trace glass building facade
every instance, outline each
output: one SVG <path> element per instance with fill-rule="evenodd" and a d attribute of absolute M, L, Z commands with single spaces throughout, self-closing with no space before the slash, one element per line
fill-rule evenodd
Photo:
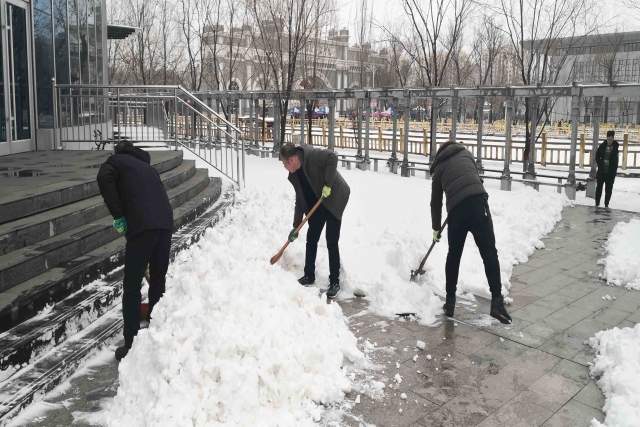
<path fill-rule="evenodd" d="M 54 77 L 59 84 L 105 84 L 105 61 L 103 57 L 106 40 L 106 24 L 103 19 L 104 2 L 100 0 L 37 0 L 34 4 L 34 33 L 36 52 L 37 117 L 40 128 L 51 128 L 53 124 L 53 107 L 51 78 Z"/>

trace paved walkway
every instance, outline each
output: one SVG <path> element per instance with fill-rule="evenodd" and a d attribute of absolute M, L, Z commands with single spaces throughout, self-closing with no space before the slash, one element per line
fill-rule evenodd
<path fill-rule="evenodd" d="M 592 417 L 602 421 L 604 397 L 591 378 L 587 366 L 595 357 L 584 341 L 599 331 L 616 326 L 633 326 L 640 321 L 640 292 L 607 286 L 597 279 L 603 267 L 597 264 L 601 248 L 613 226 L 634 216 L 628 213 L 583 207 L 565 208 L 562 220 L 545 240 L 546 249 L 536 251 L 529 262 L 514 269 L 511 312 L 515 323 L 510 327 L 497 324 L 486 326 L 489 302 L 480 298 L 475 304 L 460 301 L 456 309 L 457 321 L 445 319 L 436 327 L 424 327 L 403 318 L 391 320 L 368 314 L 361 315 L 367 304 L 365 300 L 357 299 L 339 302 L 356 336 L 376 342 L 378 350 L 373 353 L 373 361 L 386 367 L 373 373 L 379 379 L 384 378 L 387 387 L 384 399 L 373 400 L 364 395 L 351 412 L 356 418 L 345 417 L 344 425 L 360 426 L 362 421 L 380 426 L 449 426 L 453 427 L 528 426 L 589 426 Z M 64 395 L 54 399 L 44 399 L 50 404 L 65 400 L 64 406 L 59 405 L 39 419 L 30 422 L 28 426 L 68 426 L 73 420 L 72 412 L 98 410 L 100 398 L 114 395 L 117 388 L 117 365 L 114 361 L 72 381 L 72 388 Z M 424 351 L 414 351 L 417 339 L 427 343 Z M 399 385 L 392 380 L 397 372 L 403 377 Z M 353 401 L 357 395 L 354 391 L 347 397 Z M 601 298 L 606 295 L 617 298 L 611 301 Z M 402 392 L 408 396 L 406 400 L 401 399 Z"/>

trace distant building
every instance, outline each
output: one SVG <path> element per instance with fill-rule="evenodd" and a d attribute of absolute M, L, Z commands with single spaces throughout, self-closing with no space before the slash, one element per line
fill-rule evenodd
<path fill-rule="evenodd" d="M 307 43 L 309 51 L 297 59 L 295 90 L 299 89 L 312 79 L 312 61 L 316 62 L 316 81 L 312 82 L 314 89 L 329 89 L 356 88 L 365 87 L 372 86 L 375 71 L 388 65 L 383 54 L 373 51 L 370 44 L 355 46 L 349 46 L 349 30 L 330 30 L 328 37 L 315 40 L 311 39 Z M 217 50 L 218 66 L 222 73 L 228 72 L 231 62 L 231 46 L 235 51 L 234 70 L 232 82 L 225 82 L 227 88 L 206 87 L 202 90 L 230 89 L 235 90 L 264 90 L 265 73 L 272 74 L 267 71 L 265 52 L 259 48 L 260 37 L 252 33 L 253 29 L 245 28 L 235 28 L 231 30 L 217 26 L 215 42 L 213 36 L 215 30 L 211 27 L 206 41 L 209 45 L 207 62 L 212 68 L 216 62 L 211 52 L 211 46 L 217 41 Z M 345 101 L 339 101 L 336 106 L 339 114 L 346 114 L 351 106 Z M 248 106 L 246 101 L 239 105 L 241 114 Z M 232 34 L 235 40 L 231 44 Z M 268 31 L 268 23 L 264 26 Z M 317 51 L 317 56 L 311 53 Z"/>
<path fill-rule="evenodd" d="M 555 41 L 548 63 L 550 67 L 559 66 L 557 84 L 569 84 L 573 82 L 586 83 L 601 83 L 606 84 L 626 82 L 640 83 L 640 31 L 634 31 L 585 36 L 578 38 L 562 38 Z M 625 124 L 640 124 L 640 103 L 636 100 L 631 100 L 624 98 L 611 98 L 603 102 L 601 120 L 605 120 L 610 123 Z M 570 119 L 571 106 L 568 97 L 558 100 L 550 117 L 552 121 L 566 121 Z M 590 122 L 594 104 L 592 100 L 586 100 L 581 107 L 581 121 Z M 607 105 L 607 112 L 603 111 Z M 542 59 L 536 58 L 541 63 Z"/>

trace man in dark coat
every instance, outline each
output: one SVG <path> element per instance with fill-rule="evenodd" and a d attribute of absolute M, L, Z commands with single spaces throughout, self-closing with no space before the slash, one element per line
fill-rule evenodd
<path fill-rule="evenodd" d="M 612 194 L 612 190 L 616 175 L 618 166 L 618 161 L 619 143 L 614 139 L 615 135 L 615 131 L 611 130 L 607 132 L 607 139 L 603 141 L 596 152 L 595 157 L 598 169 L 597 174 L 596 201 L 596 206 L 600 206 L 603 184 L 605 187 L 605 207 L 608 207 Z"/>
<path fill-rule="evenodd" d="M 298 282 L 306 287 L 315 284 L 315 265 L 318 242 L 325 224 L 327 225 L 326 236 L 329 257 L 330 277 L 329 275 L 330 286 L 326 296 L 334 299 L 340 291 L 339 278 L 340 268 L 339 241 L 342 216 L 348 202 L 350 191 L 349 186 L 337 170 L 338 158 L 332 151 L 324 149 L 318 149 L 307 146 L 297 147 L 291 144 L 285 144 L 280 151 L 280 159 L 289 173 L 289 180 L 295 189 L 296 197 L 293 227 L 289 235 L 289 240 L 293 242 L 297 237 L 295 230 L 302 222 L 303 214 L 307 215 L 316 203 L 322 198 L 322 203 L 309 220 L 309 227 L 307 235 L 306 254 L 304 275 Z"/>
<path fill-rule="evenodd" d="M 165 277 L 168 269 L 173 227 L 173 212 L 165 189 L 157 171 L 150 164 L 150 154 L 123 140 L 114 147 L 115 154 L 109 157 L 100 168 L 97 179 L 101 194 L 108 209 L 114 219 L 114 226 L 119 232 L 127 237 L 123 286 L 124 346 L 116 349 L 116 359 L 120 360 L 127 355 L 140 326 L 141 297 L 140 286 L 148 264 L 150 277 L 149 290 L 149 320 L 154 306 L 165 292 Z"/>
<path fill-rule="evenodd" d="M 500 269 L 491 216 L 488 203 L 488 196 L 477 170 L 473 156 L 460 143 L 448 142 L 441 146 L 431 167 L 432 184 L 431 212 L 434 243 L 440 240 L 443 193 L 446 194 L 446 208 L 448 212 L 448 231 L 449 249 L 445 266 L 446 278 L 446 300 L 443 308 L 446 316 L 450 317 L 454 314 L 459 267 L 467 233 L 471 232 L 478 247 L 485 266 L 485 271 L 492 296 L 490 315 L 505 324 L 511 324 L 511 318 L 507 312 L 501 292 L 502 288 L 500 276 Z"/>

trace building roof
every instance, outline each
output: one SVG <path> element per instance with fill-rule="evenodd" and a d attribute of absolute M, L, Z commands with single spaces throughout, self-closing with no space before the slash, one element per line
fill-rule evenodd
<path fill-rule="evenodd" d="M 629 32 L 618 32 L 570 37 L 562 38 L 558 38 L 553 41 L 554 48 L 563 48 L 569 46 L 573 47 L 596 46 L 610 45 L 627 43 L 640 42 L 640 31 L 631 31 Z M 523 42 L 526 49 L 530 48 L 532 44 L 532 40 L 527 40 Z M 544 39 L 535 40 L 536 43 L 543 44 L 549 40 Z"/>
<path fill-rule="evenodd" d="M 107 39 L 124 39 L 136 32 L 140 30 L 140 28 L 136 27 L 111 24 L 107 24 Z"/>

